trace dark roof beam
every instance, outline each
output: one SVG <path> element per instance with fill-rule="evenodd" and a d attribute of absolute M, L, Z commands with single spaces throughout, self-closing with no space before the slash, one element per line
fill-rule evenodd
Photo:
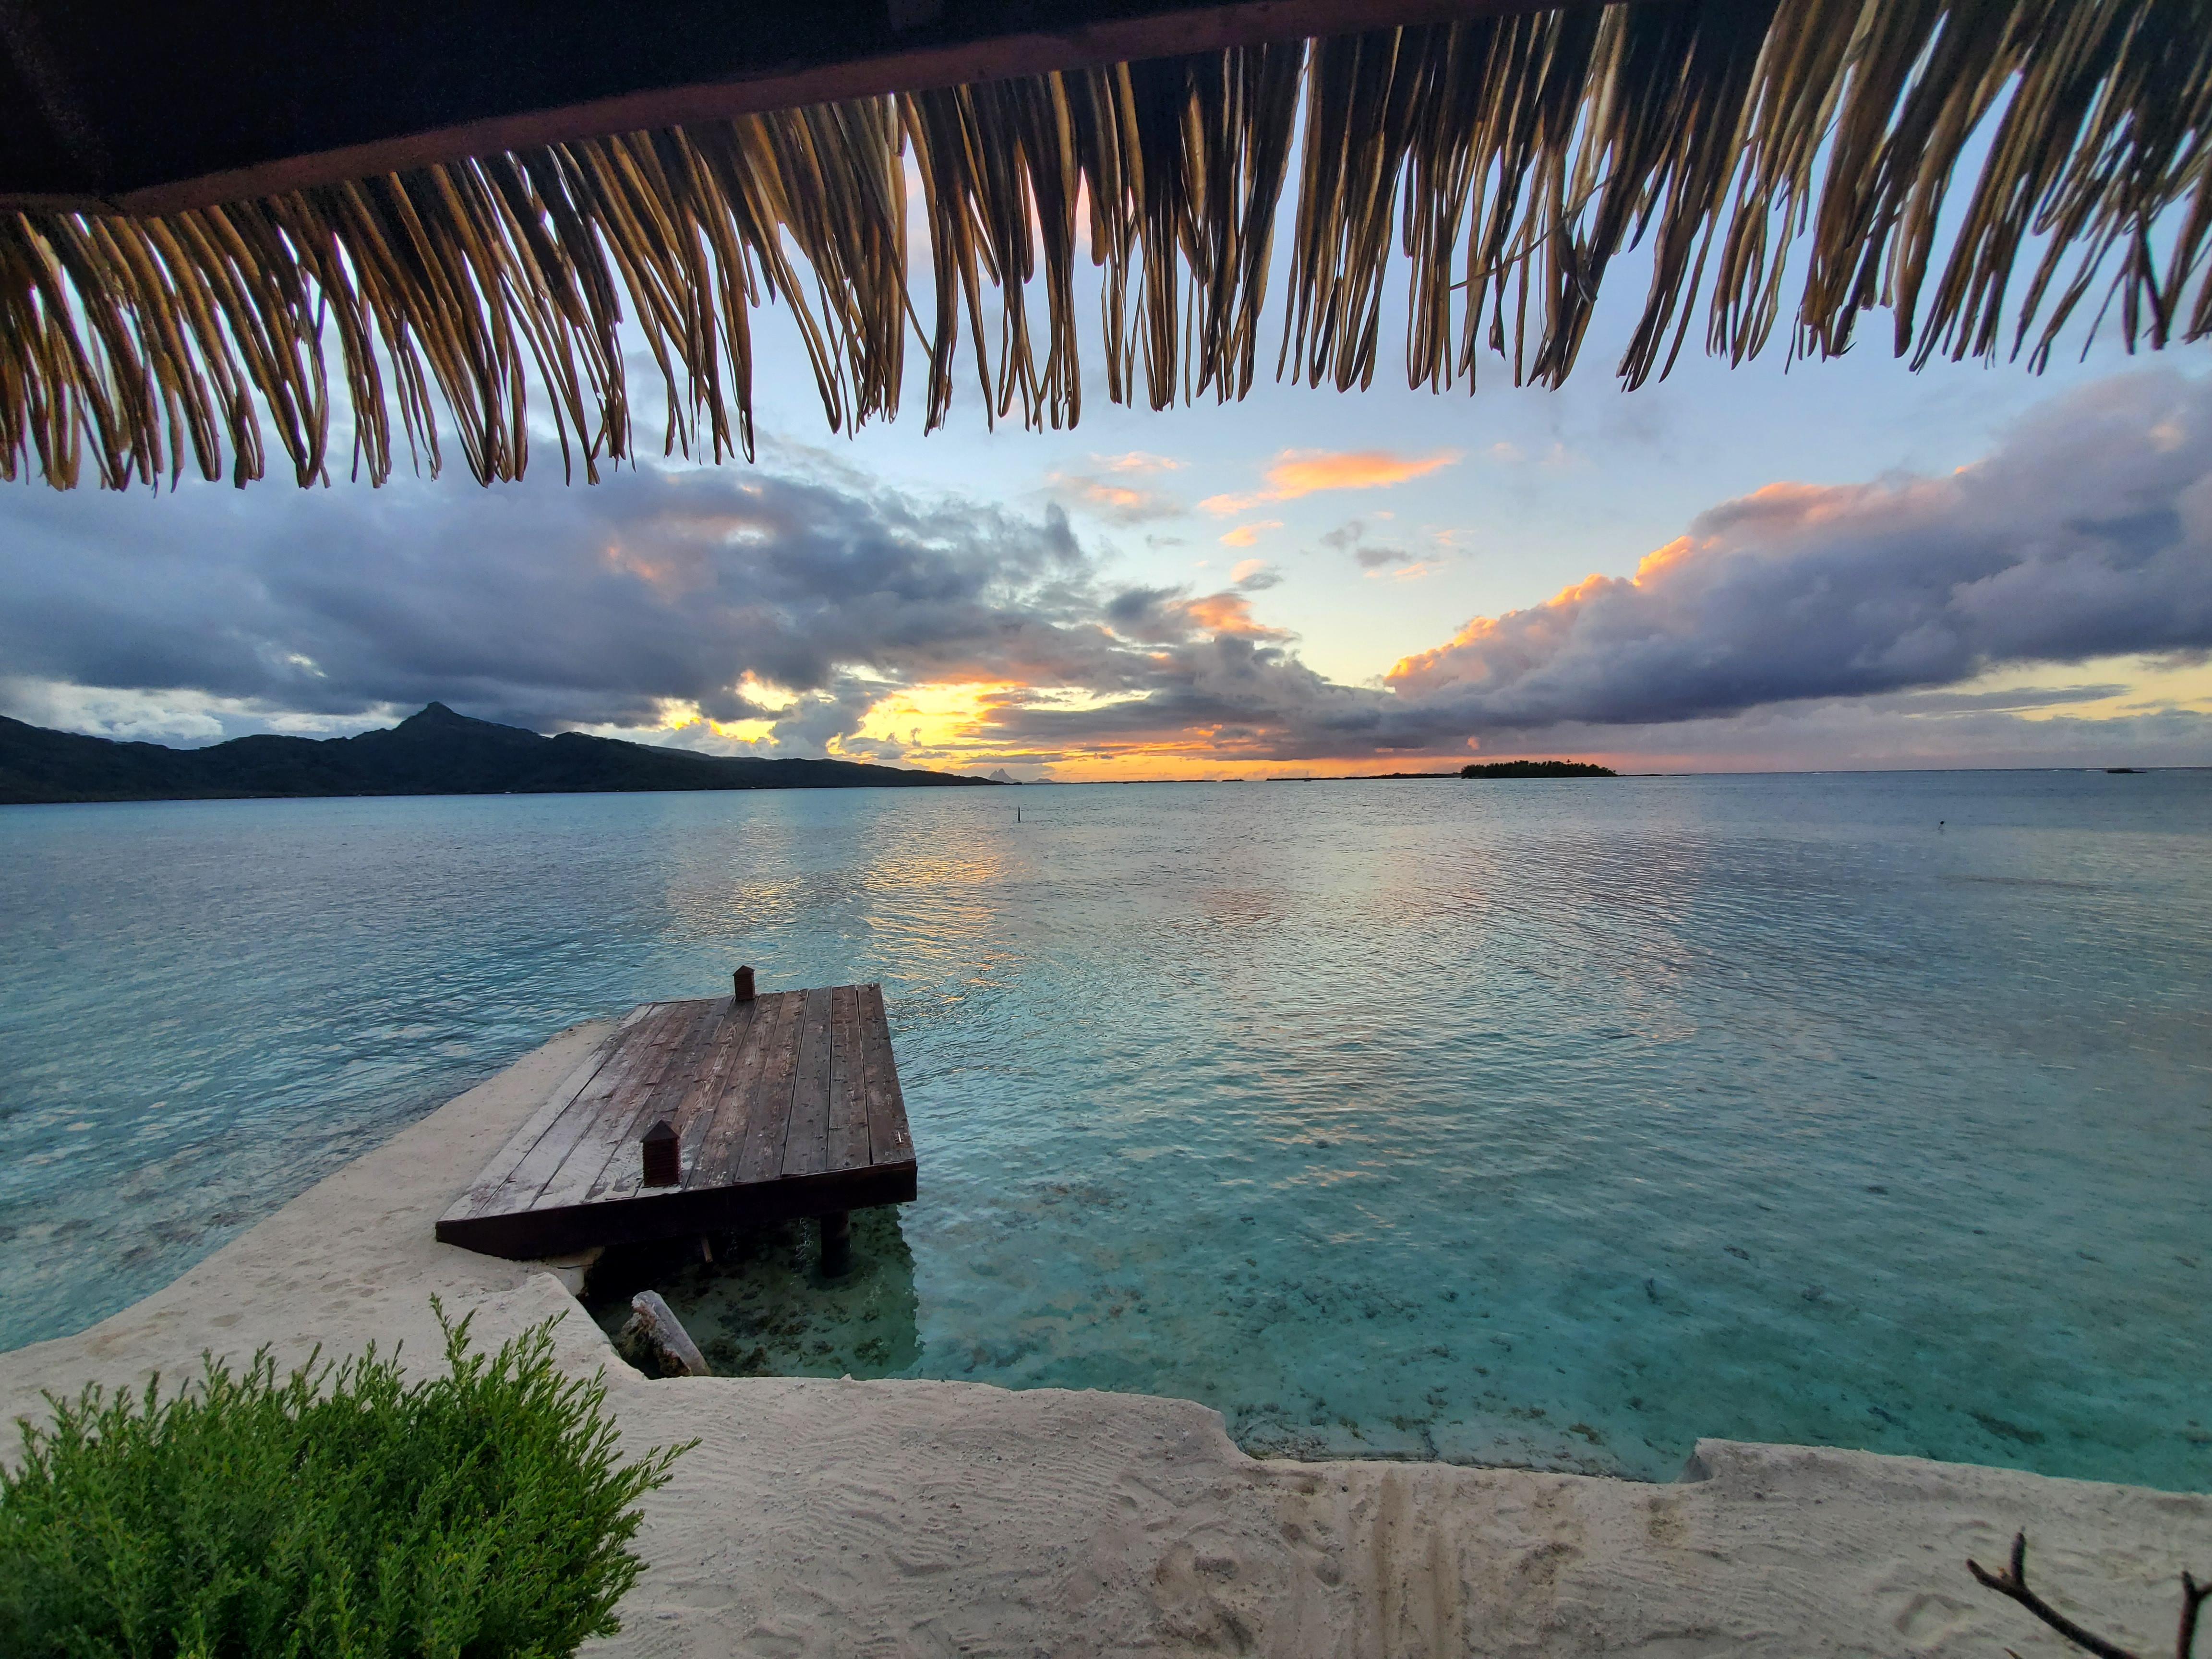
<path fill-rule="evenodd" d="M 157 10 L 172 32 L 117 31 L 65 0 L 0 0 L 0 89 L 26 95 L 0 99 L 0 207 L 159 215 L 544 144 L 845 100 L 1297 39 L 1550 9 L 1560 0 L 821 0 L 764 16 L 763 8 L 669 0 L 625 9 L 617 26 L 602 6 L 577 0 L 477 0 L 473 5 L 395 0 L 372 13 L 226 0 Z M 381 20 L 363 34 L 362 15 Z"/>

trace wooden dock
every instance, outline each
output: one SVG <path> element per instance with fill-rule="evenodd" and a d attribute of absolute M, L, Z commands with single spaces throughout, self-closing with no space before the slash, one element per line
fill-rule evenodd
<path fill-rule="evenodd" d="M 871 984 L 646 1005 L 632 1012 L 507 1144 L 435 1225 L 438 1239 L 494 1255 L 527 1260 L 620 1243 L 689 1237 L 804 1217 L 824 1217 L 825 1249 L 852 1209 L 913 1200 L 917 1192 L 916 1165 L 879 986 Z M 651 1170 L 647 1134 L 664 1121 L 675 1133 L 675 1170 Z M 674 1175 L 672 1184 L 647 1185 L 648 1176 Z M 738 988 L 750 993 L 750 972 L 742 970 Z"/>

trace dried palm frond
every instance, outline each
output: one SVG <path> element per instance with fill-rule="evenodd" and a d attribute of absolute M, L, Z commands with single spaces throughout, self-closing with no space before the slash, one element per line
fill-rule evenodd
<path fill-rule="evenodd" d="M 1617 372 L 1631 387 L 1670 368 L 1702 304 L 1707 350 L 1740 362 L 1762 350 L 1783 318 L 1792 248 L 1807 242 L 1790 349 L 1819 356 L 1848 349 L 1863 312 L 1888 308 L 1900 356 L 2019 356 L 2039 368 L 2069 326 L 2156 348 L 2212 335 L 2212 0 L 1635 0 L 1047 74 L 557 144 L 162 216 L 0 212 L 0 477 L 109 485 L 264 473 L 272 442 L 302 484 L 330 475 L 334 375 L 343 374 L 354 471 L 381 482 L 395 465 L 392 411 L 414 465 L 438 472 L 450 441 L 480 482 L 522 475 L 536 412 L 586 480 L 635 453 L 624 343 L 641 343 L 664 380 L 666 452 L 751 456 L 754 308 L 787 307 L 833 430 L 897 413 L 909 327 L 927 345 L 925 428 L 946 419 L 963 340 L 990 418 L 1067 426 L 1082 412 L 1077 248 L 1101 269 L 1096 349 L 1114 401 L 1242 398 L 1252 385 L 1279 205 L 1295 175 L 1277 375 L 1347 389 L 1372 383 L 1390 283 L 1405 281 L 1408 382 L 1452 386 L 1495 352 L 1516 381 L 1557 385 L 1573 370 L 1608 270 L 1632 248 L 1648 251 L 1649 290 Z M 920 185 L 928 294 L 908 256 L 908 169 Z"/>

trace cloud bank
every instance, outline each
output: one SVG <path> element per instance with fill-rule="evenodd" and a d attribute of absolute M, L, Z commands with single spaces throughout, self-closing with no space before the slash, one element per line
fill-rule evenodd
<path fill-rule="evenodd" d="M 2104 382 L 2042 409 L 1984 460 L 1942 478 L 1905 477 L 1841 487 L 1778 483 L 1700 514 L 1686 535 L 1646 558 L 1632 579 L 1595 576 L 1540 606 L 1470 622 L 1450 643 L 1401 661 L 1389 677 L 1401 696 L 1474 729 L 1519 729 L 1571 720 L 1603 725 L 1667 723 L 1808 699 L 1867 696 L 1960 683 L 1997 664 L 2077 662 L 2119 653 L 2197 652 L 2212 647 L 2212 384 L 2158 373 Z"/>
<path fill-rule="evenodd" d="M 1983 461 L 1945 477 L 1902 477 L 1851 485 L 1778 484 L 1711 509 L 1629 577 L 1594 576 L 1541 605 L 1469 622 L 1449 643 L 1400 662 L 1382 690 L 1338 685 L 1310 673 L 1276 640 L 1225 638 L 1166 662 L 1145 695 L 1088 711 L 1005 708 L 994 718 L 1007 736 L 1042 750 L 1175 744 L 1226 757 L 1291 761 L 1537 747 L 1652 756 L 1687 765 L 1700 754 L 1749 765 L 2064 760 L 2138 748 L 2164 761 L 2212 761 L 2212 720 L 2191 710 L 2141 709 L 2116 719 L 2023 719 L 2039 704 L 2095 701 L 2079 688 L 1992 708 L 1929 695 L 2011 664 L 2066 665 L 2135 653 L 2191 658 L 2212 651 L 2212 382 L 2154 372 L 2104 382 L 2044 407 Z M 1401 559 L 1396 550 L 1366 547 L 1356 520 L 1325 538 L 1372 569 Z"/>
<path fill-rule="evenodd" d="M 12 679 L 151 692 L 185 690 L 248 708 L 343 717 L 445 699 L 477 714 L 538 727 L 658 726 L 671 704 L 693 706 L 714 720 L 775 718 L 778 744 L 806 750 L 855 725 L 875 679 L 1035 678 L 1100 673 L 1089 566 L 1056 507 L 1033 520 L 966 502 L 922 503 L 805 477 L 642 470 L 585 490 L 525 485 L 477 491 L 413 483 L 253 498 L 204 487 L 161 500 L 16 493 L 7 503 L 0 576 L 0 663 Z M 799 697 L 768 705 L 744 688 L 757 683 Z"/>
<path fill-rule="evenodd" d="M 2209 716 L 2184 708 L 2121 708 L 2112 720 L 2066 715 L 2112 687 L 1960 690 L 1995 667 L 2212 653 L 2212 383 L 2155 372 L 2106 382 L 2047 405 L 1979 463 L 1952 475 L 1837 485 L 1777 484 L 1710 509 L 1628 577 L 1595 576 L 1541 605 L 1474 621 L 1367 686 L 1329 681 L 1254 609 L 1283 573 L 1247 559 L 1221 592 L 1121 584 L 1063 517 L 879 489 L 835 469 L 626 473 L 592 490 L 545 483 L 478 491 L 420 483 L 247 497 L 214 488 L 98 500 L 24 489 L 0 500 L 0 705 L 25 719 L 118 731 L 153 707 L 174 723 L 148 736 L 379 721 L 432 699 L 536 728 L 654 729 L 691 711 L 747 729 L 771 750 L 813 754 L 827 745 L 921 763 L 1057 763 L 1072 774 L 1149 756 L 1158 769 L 1203 771 L 1210 763 L 1383 760 L 1551 750 L 1768 765 L 2035 759 L 2089 752 L 2205 760 Z M 974 687 L 957 741 L 861 735 L 870 710 L 904 688 Z M 1349 563 L 1376 572 L 1409 562 L 1351 524 L 1322 539 Z M 1169 464 L 1145 456 L 1100 459 L 1100 477 L 1157 477 Z"/>

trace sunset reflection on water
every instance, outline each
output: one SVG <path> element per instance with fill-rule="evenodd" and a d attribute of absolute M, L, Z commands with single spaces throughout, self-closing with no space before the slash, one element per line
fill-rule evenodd
<path fill-rule="evenodd" d="M 1251 1450 L 1499 1461 L 1669 1476 L 1699 1435 L 1853 1445 L 2185 1488 L 2212 1484 L 2206 1260 L 2204 1098 L 2212 1068 L 2212 777 L 1954 774 L 1521 782 L 1189 786 L 159 805 L 27 809 L 2 817 L 0 1264 L 9 1343 L 76 1329 L 151 1290 L 307 1183 L 568 1024 L 650 999 L 712 994 L 745 961 L 765 988 L 882 981 L 919 1150 L 921 1196 L 875 1237 L 888 1273 L 866 1294 L 816 1295 L 799 1243 L 766 1247 L 714 1316 L 740 1365 L 1176 1393 L 1216 1406 Z M 101 1184 L 75 1175 L 92 1145 L 111 1161 Z"/>

